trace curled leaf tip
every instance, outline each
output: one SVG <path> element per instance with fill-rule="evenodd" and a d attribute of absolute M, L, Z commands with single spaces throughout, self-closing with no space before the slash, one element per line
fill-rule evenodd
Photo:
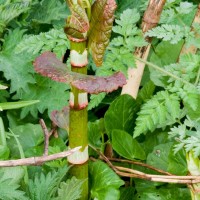
<path fill-rule="evenodd" d="M 69 126 L 69 114 L 70 108 L 66 106 L 67 107 L 64 107 L 61 111 L 57 110 L 52 111 L 51 115 L 51 119 L 57 126 L 66 130 L 68 130 Z"/>

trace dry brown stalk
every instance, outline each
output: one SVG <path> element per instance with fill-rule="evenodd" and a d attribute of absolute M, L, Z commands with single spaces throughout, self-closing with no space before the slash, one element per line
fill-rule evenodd
<path fill-rule="evenodd" d="M 113 165 L 107 157 L 101 152 L 95 148 L 91 146 L 90 147 L 97 152 L 100 156 L 109 166 L 114 171 L 119 175 L 123 177 L 137 178 L 147 180 L 154 182 L 163 182 L 168 183 L 187 184 L 193 184 L 200 183 L 200 176 L 185 176 L 167 175 L 161 175 L 147 174 L 143 172 L 136 170 L 119 166 Z M 94 158 L 90 158 L 91 160 L 95 161 L 98 160 Z"/>
<path fill-rule="evenodd" d="M 183 45 L 183 47 L 181 51 L 181 54 L 191 53 L 195 54 L 197 52 L 197 48 L 195 46 L 191 46 L 188 48 L 186 48 L 186 45 Z M 192 27 L 191 30 L 192 32 L 193 28 L 193 25 L 196 24 L 200 24 L 200 5 L 199 3 L 197 11 L 195 16 L 191 27 Z M 200 38 L 200 35 L 196 33 L 195 37 L 198 38 Z"/>
<path fill-rule="evenodd" d="M 142 28 L 143 33 L 144 33 L 153 28 L 158 24 L 160 17 L 162 11 L 165 4 L 166 0 L 150 0 L 146 11 L 145 12 L 143 17 Z M 122 94 L 128 94 L 132 96 L 132 97 L 136 99 L 137 97 L 138 92 L 140 84 L 143 74 L 145 66 L 143 62 L 136 60 L 136 68 L 129 68 L 128 71 L 128 77 L 127 84 L 123 86 L 122 90 Z M 148 45 L 148 46 L 137 48 L 134 54 L 135 56 L 144 59 L 142 60 L 147 60 L 148 55 L 150 50 L 151 44 Z M 151 38 L 146 38 L 146 39 L 149 43 L 151 42 Z"/>
<path fill-rule="evenodd" d="M 162 170 L 160 169 L 158 169 L 152 166 L 145 163 L 139 162 L 128 160 L 116 158 L 109 158 L 110 161 L 127 163 L 137 165 L 142 166 L 155 171 L 160 173 L 163 174 L 171 176 L 174 175 L 170 173 Z"/>
<path fill-rule="evenodd" d="M 40 119 L 39 122 L 42 128 L 44 135 L 44 154 L 43 155 L 47 156 L 48 154 L 49 140 L 50 137 L 52 133 L 52 130 L 49 134 L 49 132 L 43 119 Z"/>
<path fill-rule="evenodd" d="M 46 155 L 38 157 L 33 157 L 21 159 L 13 160 L 0 161 L 0 167 L 6 167 L 23 166 L 36 165 L 40 165 L 44 163 L 45 162 L 55 160 L 60 158 L 64 158 L 68 156 L 81 149 L 81 147 L 77 147 L 67 151 L 65 151 L 58 153 L 50 155 Z"/>

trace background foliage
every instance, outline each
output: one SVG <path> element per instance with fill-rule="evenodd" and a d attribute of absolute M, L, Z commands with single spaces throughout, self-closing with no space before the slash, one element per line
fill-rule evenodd
<path fill-rule="evenodd" d="M 188 46 L 194 45 L 199 49 L 200 40 L 196 35 L 200 33 L 199 26 L 195 25 L 191 31 L 190 27 L 197 8 L 197 1 L 168 0 L 163 11 L 159 26 L 145 34 L 154 37 L 150 54 L 148 59 L 151 63 L 146 68 L 137 100 L 127 95 L 121 95 L 119 90 L 111 94 L 101 93 L 97 95 L 90 95 L 89 110 L 89 141 L 90 145 L 103 151 L 108 143 L 112 144 L 115 157 L 124 158 L 131 160 L 138 160 L 176 175 L 186 175 L 188 171 L 186 159 L 186 152 L 193 151 L 196 158 L 200 155 L 199 140 L 200 125 L 199 121 L 200 117 L 200 72 L 199 68 L 200 62 L 199 52 L 193 54 L 179 55 L 184 42 Z M 42 77 L 34 72 L 32 63 L 36 57 L 45 51 L 53 51 L 61 60 L 69 46 L 69 42 L 63 30 L 65 19 L 70 13 L 64 0 L 0 0 L 0 86 L 7 86 L 7 89 L 0 89 L 0 103 L 22 100 L 39 100 L 39 103 L 16 110 L 1 111 L 0 115 L 5 123 L 0 128 L 0 160 L 43 155 L 43 134 L 38 122 L 39 118 L 44 118 L 49 128 L 51 123 L 49 117 L 53 110 L 60 110 L 68 104 L 70 85 L 55 82 L 47 78 Z M 52 199 L 79 199 L 81 192 L 81 186 L 84 181 L 67 175 L 68 169 L 66 160 L 61 159 L 46 163 L 42 166 L 6 168 L 0 168 L 0 200 L 19 199 L 43 200 Z M 88 73 L 100 76 L 109 75 L 117 71 L 121 71 L 127 76 L 127 67 L 135 67 L 135 60 L 132 54 L 135 48 L 147 45 L 142 34 L 140 27 L 141 19 L 149 0 L 116 0 L 118 6 L 110 44 L 107 49 L 102 68 L 97 68 L 90 57 Z M 119 178 L 104 162 L 91 162 L 89 166 L 91 190 L 91 198 L 102 200 L 111 199 L 130 200 L 134 199 L 149 200 L 176 200 L 180 199 L 187 200 L 191 198 L 189 191 L 185 185 L 156 183 L 135 179 L 128 180 Z M 67 149 L 67 130 L 58 129 L 59 138 L 51 138 L 49 152 L 56 153 Z M 145 168 L 126 164 L 124 166 L 150 173 L 156 173 Z M 99 158 L 94 151 L 90 149 L 90 155 Z M 155 71 L 155 65 L 159 70 Z M 6 136 L 6 142 L 2 139 Z"/>

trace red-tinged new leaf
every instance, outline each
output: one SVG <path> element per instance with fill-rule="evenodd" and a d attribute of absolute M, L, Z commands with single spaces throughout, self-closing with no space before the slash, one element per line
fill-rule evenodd
<path fill-rule="evenodd" d="M 70 108 L 68 107 L 64 107 L 61 111 L 58 110 L 54 110 L 51 114 L 51 119 L 57 126 L 66 130 L 68 130 L 69 126 L 69 112 Z"/>
<path fill-rule="evenodd" d="M 118 89 L 118 88 L 123 86 L 126 82 L 125 76 L 121 72 L 117 72 L 111 76 L 106 77 L 102 77 L 88 76 L 88 78 L 86 79 L 80 79 L 72 82 L 72 85 L 77 88 L 91 94 L 97 94 L 101 92 L 106 92 L 108 93 Z"/>
<path fill-rule="evenodd" d="M 117 6 L 115 0 L 96 0 L 94 4 L 92 6 L 92 14 L 90 26 L 89 37 L 89 47 L 91 51 L 93 58 L 94 61 L 97 66 L 101 66 L 102 65 L 104 53 L 109 43 L 109 40 L 111 35 L 112 27 L 114 19 L 114 13 Z"/>
<path fill-rule="evenodd" d="M 71 15 L 72 16 L 68 17 L 66 24 L 67 22 L 67 24 L 64 30 L 67 35 L 73 38 L 80 39 L 81 39 L 85 38 L 86 34 L 84 35 L 89 29 L 89 21 L 86 13 L 84 8 L 83 8 L 78 4 L 74 4 L 69 3 L 70 6 L 69 7 L 71 11 Z"/>
<path fill-rule="evenodd" d="M 55 54 L 51 52 L 46 52 L 42 54 L 34 61 L 35 70 L 42 75 L 50 78 L 53 80 L 60 82 L 68 83 L 77 88 L 91 94 L 96 94 L 102 92 L 111 92 L 126 84 L 126 79 L 124 75 L 120 72 L 115 73 L 111 76 L 105 77 L 100 77 L 85 75 L 73 72 L 72 72 L 68 69 L 67 69 L 66 65 L 56 58 Z"/>

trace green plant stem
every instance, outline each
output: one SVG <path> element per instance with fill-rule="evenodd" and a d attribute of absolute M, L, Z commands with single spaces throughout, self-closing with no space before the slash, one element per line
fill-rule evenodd
<path fill-rule="evenodd" d="M 73 148 L 78 146 L 82 146 L 81 151 L 77 156 L 78 158 L 77 163 L 73 163 L 73 159 L 69 159 L 69 160 L 73 165 L 72 169 L 70 171 L 71 175 L 76 177 L 76 178 L 85 180 L 82 187 L 82 195 L 80 199 L 83 200 L 88 200 L 88 160 L 83 160 L 86 158 L 83 158 L 81 152 L 84 152 L 83 151 L 88 155 L 87 149 L 88 145 L 87 124 L 88 120 L 87 111 L 87 103 L 81 102 L 79 96 L 82 95 L 86 95 L 86 94 L 79 90 L 73 87 L 72 86 L 71 91 L 73 98 L 69 101 L 71 101 L 70 111 L 69 132 L 69 144 L 70 148 Z M 86 49 L 86 42 L 82 42 L 76 43 L 71 41 L 71 51 L 75 51 L 80 54 L 82 54 Z M 73 65 L 70 67 L 72 67 L 72 71 L 75 72 L 83 74 L 87 74 L 87 66 L 77 67 Z M 71 58 L 71 63 L 73 63 L 73 61 Z"/>
<path fill-rule="evenodd" d="M 10 129 L 9 128 L 10 134 L 13 138 L 14 137 L 15 140 L 17 144 L 18 149 L 20 154 L 20 158 L 25 158 L 25 155 L 22 147 L 20 142 L 17 137 L 19 137 Z M 28 173 L 27 166 L 23 166 L 25 172 L 24 179 L 24 183 L 27 184 L 28 184 L 29 178 Z"/>
<path fill-rule="evenodd" d="M 186 81 L 183 79 L 169 72 L 154 64 L 150 62 L 144 60 L 138 57 L 135 57 L 136 59 L 155 69 L 158 71 L 160 71 L 160 72 L 169 76 L 186 84 L 188 84 L 194 87 L 196 86 L 190 83 L 191 82 Z"/>
<path fill-rule="evenodd" d="M 197 86 L 200 78 L 200 68 L 199 68 L 196 80 L 195 81 L 195 86 Z"/>
<path fill-rule="evenodd" d="M 1 117 L 0 118 L 0 145 L 5 146 L 7 145 L 6 140 L 5 132 L 4 127 L 3 121 Z"/>

